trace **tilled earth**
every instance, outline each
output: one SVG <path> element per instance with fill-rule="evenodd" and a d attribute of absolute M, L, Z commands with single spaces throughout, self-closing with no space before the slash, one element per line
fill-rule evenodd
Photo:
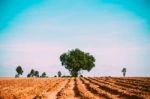
<path fill-rule="evenodd" d="M 86 77 L 68 78 L 59 78 L 55 77 L 57 78 L 0 78 L 0 99 L 150 99 L 150 77 Z"/>

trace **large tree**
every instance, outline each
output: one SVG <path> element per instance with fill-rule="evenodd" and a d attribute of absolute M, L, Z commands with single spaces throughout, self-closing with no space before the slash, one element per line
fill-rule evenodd
<path fill-rule="evenodd" d="M 66 52 L 68 53 L 64 53 L 60 56 L 60 60 L 62 64 L 62 66 L 63 66 L 67 69 L 68 69 L 70 73 L 73 77 L 77 77 L 78 76 L 80 71 L 82 70 L 86 70 L 89 71 L 95 66 L 94 61 L 95 63 L 95 58 L 91 55 L 88 53 L 84 52 L 79 49 L 75 49 L 73 50 Z"/>
<path fill-rule="evenodd" d="M 23 74 L 23 70 L 21 66 L 18 66 L 16 69 L 17 75 L 16 73 L 16 77 L 18 77 Z"/>

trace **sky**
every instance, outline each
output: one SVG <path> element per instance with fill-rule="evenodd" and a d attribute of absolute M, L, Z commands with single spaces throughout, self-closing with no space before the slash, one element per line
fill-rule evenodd
<path fill-rule="evenodd" d="M 19 65 L 21 65 L 24 71 L 23 76 L 26 76 L 30 71 L 32 69 L 38 70 L 41 74 L 42 72 L 46 72 L 48 76 L 52 76 L 56 75 L 58 71 L 61 71 L 63 75 L 69 75 L 68 71 L 62 66 L 59 58 L 62 53 L 67 52 L 72 49 L 78 48 L 84 52 L 88 52 L 96 58 L 95 66 L 90 72 L 82 71 L 84 76 L 122 76 L 121 68 L 126 67 L 127 69 L 127 76 L 150 76 L 150 11 L 150 0 L 0 0 L 0 77 L 13 77 L 16 73 L 15 69 Z"/>

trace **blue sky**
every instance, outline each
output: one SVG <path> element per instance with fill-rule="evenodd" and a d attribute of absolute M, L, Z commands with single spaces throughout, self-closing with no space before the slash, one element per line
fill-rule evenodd
<path fill-rule="evenodd" d="M 0 12 L 1 10 L 0 19 L 0 76 L 15 76 L 15 68 L 19 65 L 23 66 L 24 72 L 24 77 L 33 68 L 40 71 L 40 73 L 44 71 L 50 76 L 54 76 L 59 70 L 64 74 L 67 75 L 68 71 L 63 68 L 59 60 L 59 57 L 62 53 L 75 48 L 78 48 L 95 56 L 96 60 L 96 66 L 89 72 L 83 72 L 83 75 L 90 76 L 122 76 L 121 69 L 126 66 L 127 70 L 127 76 L 150 76 L 150 15 L 149 10 L 150 8 L 150 4 L 149 0 L 21 0 L 0 0 Z"/>

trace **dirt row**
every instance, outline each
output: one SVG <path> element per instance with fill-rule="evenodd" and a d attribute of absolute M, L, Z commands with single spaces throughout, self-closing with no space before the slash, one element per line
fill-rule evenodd
<path fill-rule="evenodd" d="M 150 86 L 146 83 L 149 83 L 150 79 L 150 78 L 137 78 L 139 79 L 133 78 L 125 78 L 105 77 L 79 77 L 75 78 L 71 77 L 73 78 L 0 78 L 0 99 L 124 99 L 128 98 L 133 99 L 149 99 L 150 97 L 150 92 L 149 87 L 144 87 L 146 86 Z M 143 79 L 143 84 L 142 82 Z M 139 80 L 139 85 L 138 83 Z"/>

